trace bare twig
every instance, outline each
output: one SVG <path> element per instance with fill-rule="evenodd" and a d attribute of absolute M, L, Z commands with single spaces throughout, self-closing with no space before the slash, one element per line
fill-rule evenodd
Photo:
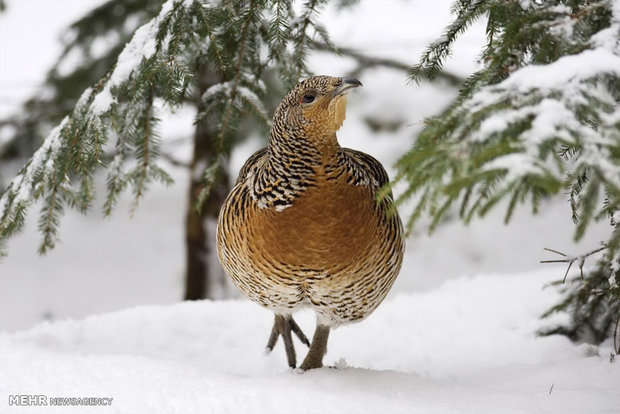
<path fill-rule="evenodd" d="M 583 267 L 587 258 L 592 255 L 607 249 L 606 245 L 599 248 L 578 256 L 571 256 L 553 249 L 548 248 L 544 248 L 544 250 L 557 254 L 565 258 L 564 259 L 546 260 L 539 261 L 542 263 L 567 263 L 569 264 L 563 279 L 562 283 L 564 283 L 570 270 L 573 263 L 577 262 L 579 263 L 580 273 L 581 279 L 584 280 Z"/>
<path fill-rule="evenodd" d="M 354 49 L 345 47 L 335 47 L 335 53 L 353 58 L 358 64 L 361 69 L 368 69 L 379 66 L 385 67 L 407 72 L 411 69 L 411 66 L 405 63 L 396 60 L 366 55 Z M 454 86 L 459 86 L 464 82 L 463 78 L 453 73 L 443 70 L 438 73 L 437 78 L 442 79 Z M 330 52 L 334 52 L 334 49 L 324 43 L 316 41 L 311 41 L 312 45 L 315 50 Z"/>
<path fill-rule="evenodd" d="M 618 342 L 618 330 L 620 322 L 620 315 L 618 315 L 618 318 L 617 318 L 614 330 L 614 338 L 613 342 L 614 346 L 614 350 L 617 355 L 620 354 L 620 342 Z"/>
<path fill-rule="evenodd" d="M 183 169 L 188 169 L 192 166 L 187 162 L 186 162 L 179 160 L 173 156 L 167 153 L 163 152 L 160 155 L 161 158 L 165 160 L 172 165 L 176 167 L 185 168 Z"/>

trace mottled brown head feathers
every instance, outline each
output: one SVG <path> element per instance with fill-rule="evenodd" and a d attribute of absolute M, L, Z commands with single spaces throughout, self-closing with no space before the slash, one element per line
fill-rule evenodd
<path fill-rule="evenodd" d="M 299 83 L 283 99 L 275 112 L 267 150 L 265 154 L 264 162 L 251 177 L 251 195 L 261 208 L 274 208 L 278 211 L 290 207 L 296 198 L 300 196 L 307 190 L 317 185 L 317 170 L 333 172 L 338 166 L 343 171 L 347 163 L 336 138 L 336 133 L 345 118 L 346 94 L 350 89 L 362 85 L 358 80 L 351 78 L 341 78 L 326 76 L 315 76 Z"/>
<path fill-rule="evenodd" d="M 314 76 L 299 83 L 285 96 L 274 114 L 274 124 L 286 132 L 292 137 L 299 136 L 313 140 L 321 140 L 333 137 L 337 131 L 342 125 L 345 118 L 347 95 L 348 91 L 354 87 L 362 86 L 358 79 L 326 76 Z"/>

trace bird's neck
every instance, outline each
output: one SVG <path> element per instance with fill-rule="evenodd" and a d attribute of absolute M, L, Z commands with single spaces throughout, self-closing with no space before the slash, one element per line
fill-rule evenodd
<path fill-rule="evenodd" d="M 300 196 L 308 189 L 316 186 L 321 179 L 321 175 L 325 175 L 328 170 L 333 172 L 333 167 L 338 165 L 338 158 L 341 151 L 335 136 L 320 140 L 301 137 L 294 137 L 280 133 L 277 138 L 272 134 L 269 142 L 266 162 L 252 180 L 252 195 L 261 208 L 274 208 L 281 210 L 286 208 L 293 204 L 296 198 Z"/>
<path fill-rule="evenodd" d="M 293 170 L 290 172 L 295 173 L 295 166 L 305 166 L 304 170 L 309 169 L 315 170 L 320 167 L 335 162 L 338 158 L 341 148 L 337 140 L 335 133 L 330 135 L 317 137 L 304 137 L 302 134 L 296 135 L 281 133 L 277 135 L 271 134 L 268 147 L 268 161 L 271 165 L 283 167 L 284 170 Z"/>

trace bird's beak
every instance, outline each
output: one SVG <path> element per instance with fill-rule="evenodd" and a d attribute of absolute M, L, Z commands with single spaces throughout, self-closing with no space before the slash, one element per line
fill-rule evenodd
<path fill-rule="evenodd" d="M 343 77 L 340 85 L 335 89 L 333 94 L 333 98 L 340 96 L 345 95 L 352 89 L 356 87 L 362 86 L 362 83 L 357 79 L 349 77 Z"/>

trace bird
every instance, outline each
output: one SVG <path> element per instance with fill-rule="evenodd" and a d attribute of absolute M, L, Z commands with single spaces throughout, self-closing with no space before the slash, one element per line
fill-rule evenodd
<path fill-rule="evenodd" d="M 344 122 L 348 92 L 363 85 L 355 78 L 320 75 L 302 80 L 283 98 L 274 113 L 267 147 L 259 150 L 249 157 L 241 169 L 237 180 L 222 206 L 218 217 L 217 238 L 218 257 L 226 273 L 241 292 L 251 300 L 274 312 L 274 322 L 267 344 L 267 350 L 272 351 L 279 337 L 283 339 L 288 365 L 296 369 L 296 354 L 292 338 L 293 333 L 310 349 L 299 368 L 304 371 L 322 367 L 330 331 L 341 325 L 361 321 L 371 314 L 384 299 L 399 273 L 404 253 L 403 226 L 395 208 L 391 191 L 384 191 L 389 182 L 388 175 L 380 162 L 366 153 L 339 146 L 336 133 Z M 310 307 L 316 314 L 316 326 L 311 343 L 293 318 L 294 311 Z"/>

